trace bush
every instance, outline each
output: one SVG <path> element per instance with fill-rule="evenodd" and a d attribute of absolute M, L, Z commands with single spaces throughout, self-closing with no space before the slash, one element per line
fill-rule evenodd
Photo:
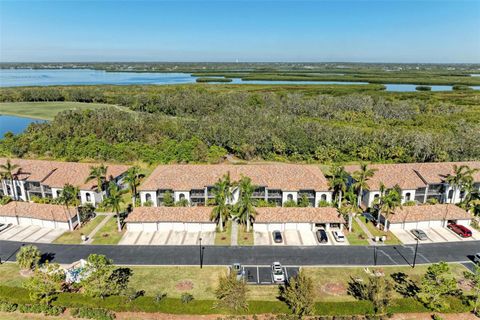
<path fill-rule="evenodd" d="M 57 316 L 63 313 L 65 309 L 64 307 L 58 306 L 53 306 L 38 304 L 21 304 L 17 306 L 20 313 L 41 313 L 45 315 L 52 316 Z"/>
<path fill-rule="evenodd" d="M 433 314 L 432 316 L 432 320 L 443 320 L 443 317 L 442 317 L 437 314 Z"/>
<path fill-rule="evenodd" d="M 83 307 L 85 308 L 73 308 L 70 312 L 73 317 L 78 318 L 82 318 L 98 320 L 110 320 L 115 319 L 115 314 L 112 312 L 106 309 L 98 308 L 87 308 Z"/>
<path fill-rule="evenodd" d="M 16 256 L 16 259 L 21 269 L 34 269 L 38 264 L 40 260 L 41 256 L 41 254 L 39 250 L 36 246 L 30 245 L 26 245 L 28 246 L 22 246 Z"/>
<path fill-rule="evenodd" d="M 18 306 L 16 303 L 7 302 L 3 301 L 1 301 L 0 304 L 0 312 L 14 312 L 17 310 Z"/>
<path fill-rule="evenodd" d="M 189 303 L 194 300 L 194 298 L 192 294 L 188 293 L 183 293 L 181 296 L 181 300 L 183 304 Z"/>

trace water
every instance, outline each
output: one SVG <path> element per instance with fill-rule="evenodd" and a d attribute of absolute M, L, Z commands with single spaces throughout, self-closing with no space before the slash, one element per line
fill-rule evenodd
<path fill-rule="evenodd" d="M 69 85 L 87 85 L 106 84 L 119 85 L 142 84 L 171 84 L 194 83 L 196 78 L 186 73 L 144 73 L 122 72 L 107 72 L 99 70 L 81 69 L 60 69 L 52 70 L 38 69 L 34 70 L 30 69 L 0 69 L 0 87 L 27 86 Z"/>
<path fill-rule="evenodd" d="M 31 86 L 66 85 L 95 85 L 100 84 L 123 85 L 131 85 L 152 84 L 159 85 L 196 83 L 196 78 L 187 73 L 158 73 L 152 72 L 146 73 L 124 72 L 106 72 L 101 70 L 79 69 L 0 69 L 0 87 Z M 258 80 L 243 80 L 239 78 L 233 78 L 231 82 L 221 84 L 276 84 L 309 85 L 319 84 L 332 85 L 365 85 L 369 82 L 316 81 L 300 81 Z M 415 92 L 417 85 L 409 84 L 385 84 L 386 91 L 397 92 Z M 453 86 L 441 85 L 431 85 L 432 91 L 451 91 Z M 480 90 L 480 86 L 472 86 L 473 89 Z M 215 83 L 210 82 L 213 86 Z"/>
<path fill-rule="evenodd" d="M 16 116 L 2 115 L 0 113 L 0 138 L 3 138 L 4 134 L 8 132 L 11 132 L 15 134 L 18 134 L 22 132 L 27 128 L 30 123 L 36 122 L 40 123 L 46 121 L 37 119 L 21 117 Z"/>
<path fill-rule="evenodd" d="M 385 84 L 386 90 L 386 91 L 395 92 L 417 92 L 416 87 L 421 85 L 405 84 Z M 452 91 L 452 86 L 446 85 L 429 85 L 430 88 L 431 86 L 431 91 Z"/>

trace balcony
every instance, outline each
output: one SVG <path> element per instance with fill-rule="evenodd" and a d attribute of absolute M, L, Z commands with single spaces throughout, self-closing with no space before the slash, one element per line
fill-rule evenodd
<path fill-rule="evenodd" d="M 194 198 L 205 198 L 205 190 L 201 189 L 197 189 L 195 190 L 191 190 L 190 193 L 190 197 L 192 198 L 196 197 Z"/>
<path fill-rule="evenodd" d="M 252 195 L 255 198 L 264 198 L 266 193 L 265 190 L 265 188 L 261 187 L 263 188 L 259 188 L 255 189 L 255 190 Z"/>
<path fill-rule="evenodd" d="M 310 199 L 314 199 L 315 197 L 315 191 L 311 190 L 300 190 L 298 195 L 301 199 L 302 196 L 305 196 Z"/>
<path fill-rule="evenodd" d="M 282 191 L 280 190 L 268 190 L 268 198 L 282 198 Z"/>

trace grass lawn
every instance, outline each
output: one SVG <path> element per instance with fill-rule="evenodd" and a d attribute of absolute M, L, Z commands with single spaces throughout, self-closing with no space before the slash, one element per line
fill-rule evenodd
<path fill-rule="evenodd" d="M 46 120 L 52 120 L 57 113 L 67 110 L 78 109 L 97 109 L 113 105 L 94 103 L 68 102 L 6 102 L 4 103 L 0 103 L 0 114 L 10 115 L 24 117 Z"/>
<path fill-rule="evenodd" d="M 351 278 L 361 278 L 366 282 L 369 276 L 363 267 L 302 267 L 308 276 L 312 277 L 314 285 L 315 295 L 318 301 L 355 301 L 354 297 L 347 294 L 348 284 Z M 375 270 L 382 270 L 386 276 L 392 281 L 391 275 L 400 272 L 405 273 L 409 279 L 419 284 L 422 277 L 425 273 L 428 267 L 427 265 L 418 265 L 413 269 L 407 266 L 393 267 L 369 268 L 370 271 Z M 467 269 L 460 264 L 449 264 L 451 270 L 457 280 L 464 279 L 463 273 Z M 393 298 L 403 298 L 400 294 L 395 292 Z"/>
<path fill-rule="evenodd" d="M 372 222 L 366 222 L 366 218 L 364 216 L 360 216 L 359 219 L 363 222 L 374 237 L 377 236 L 381 237 L 385 235 L 386 239 L 385 244 L 391 245 L 402 244 L 391 231 L 384 232 L 383 230 L 380 230 L 374 226 Z"/>
<path fill-rule="evenodd" d="M 344 232 L 348 240 L 351 245 L 367 245 L 369 244 L 367 239 L 368 237 L 363 231 L 355 219 L 352 219 L 352 232 L 348 232 L 348 228 L 345 228 Z"/>
<path fill-rule="evenodd" d="M 52 243 L 63 244 L 79 244 L 82 242 L 81 239 L 81 234 L 85 234 L 86 235 L 90 234 L 93 229 L 106 217 L 102 216 L 96 216 L 96 217 L 88 222 L 80 228 L 73 231 L 68 231 L 63 234 Z"/>
<path fill-rule="evenodd" d="M 136 266 L 130 267 L 133 271 L 133 275 L 131 278 L 130 285 L 137 290 L 145 290 L 145 294 L 149 296 L 154 296 L 158 293 L 162 292 L 167 293 L 167 297 L 176 298 L 180 298 L 181 294 L 187 292 L 193 295 L 195 299 L 202 300 L 208 300 L 215 299 L 214 292 L 218 284 L 218 279 L 221 274 L 226 274 L 228 268 L 224 267 L 216 267 L 204 266 L 201 270 L 199 266 L 191 267 L 141 267 Z"/>
<path fill-rule="evenodd" d="M 3 285 L 7 286 L 18 287 L 22 286 L 22 284 L 26 279 L 26 278 L 19 274 L 20 269 L 16 263 L 4 263 L 0 265 L 0 283 Z"/>
<path fill-rule="evenodd" d="M 117 226 L 117 222 L 116 217 L 112 217 L 96 234 L 91 244 L 117 244 L 125 233 L 125 229 L 118 233 Z"/>
<path fill-rule="evenodd" d="M 225 245 L 229 246 L 231 243 L 231 221 L 228 221 L 226 224 L 223 232 L 219 232 L 217 227 L 217 231 L 215 234 L 215 245 Z"/>
<path fill-rule="evenodd" d="M 254 244 L 253 228 L 251 226 L 250 231 L 250 232 L 247 233 L 246 230 L 246 226 L 240 225 L 238 227 L 238 245 L 243 246 L 250 246 Z"/>
<path fill-rule="evenodd" d="M 29 314 L 21 313 L 17 312 L 13 313 L 0 312 L 0 319 L 5 320 L 40 320 L 49 319 L 53 320 L 60 319 L 77 319 L 66 314 L 59 316 L 49 316 L 47 317 L 42 314 Z"/>

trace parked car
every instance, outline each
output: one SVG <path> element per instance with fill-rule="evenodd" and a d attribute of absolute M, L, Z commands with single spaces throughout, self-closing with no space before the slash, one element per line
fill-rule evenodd
<path fill-rule="evenodd" d="M 342 231 L 333 231 L 333 235 L 336 241 L 339 242 L 345 242 L 345 237 Z"/>
<path fill-rule="evenodd" d="M 283 241 L 282 235 L 280 231 L 277 230 L 272 232 L 273 239 L 275 243 L 282 243 Z"/>
<path fill-rule="evenodd" d="M 447 226 L 448 228 L 457 234 L 461 237 L 465 238 L 467 237 L 471 237 L 472 235 L 472 234 L 471 230 L 466 227 L 462 225 L 452 223 Z"/>
<path fill-rule="evenodd" d="M 473 260 L 474 262 L 475 263 L 479 265 L 480 265 L 480 252 L 478 253 L 476 253 Z"/>
<path fill-rule="evenodd" d="M 272 274 L 273 282 L 276 283 L 284 283 L 285 281 L 285 273 L 283 268 L 280 262 L 273 262 L 271 269 L 272 269 Z"/>
<path fill-rule="evenodd" d="M 245 276 L 245 268 L 239 263 L 234 263 L 231 268 L 231 272 L 235 273 L 236 275 L 237 280 L 242 280 Z"/>
<path fill-rule="evenodd" d="M 319 243 L 328 243 L 328 237 L 326 231 L 323 229 L 318 229 L 316 232 L 316 236 Z"/>
<path fill-rule="evenodd" d="M 428 237 L 424 231 L 419 229 L 413 229 L 410 231 L 414 236 L 415 238 L 421 241 L 428 240 Z"/>

